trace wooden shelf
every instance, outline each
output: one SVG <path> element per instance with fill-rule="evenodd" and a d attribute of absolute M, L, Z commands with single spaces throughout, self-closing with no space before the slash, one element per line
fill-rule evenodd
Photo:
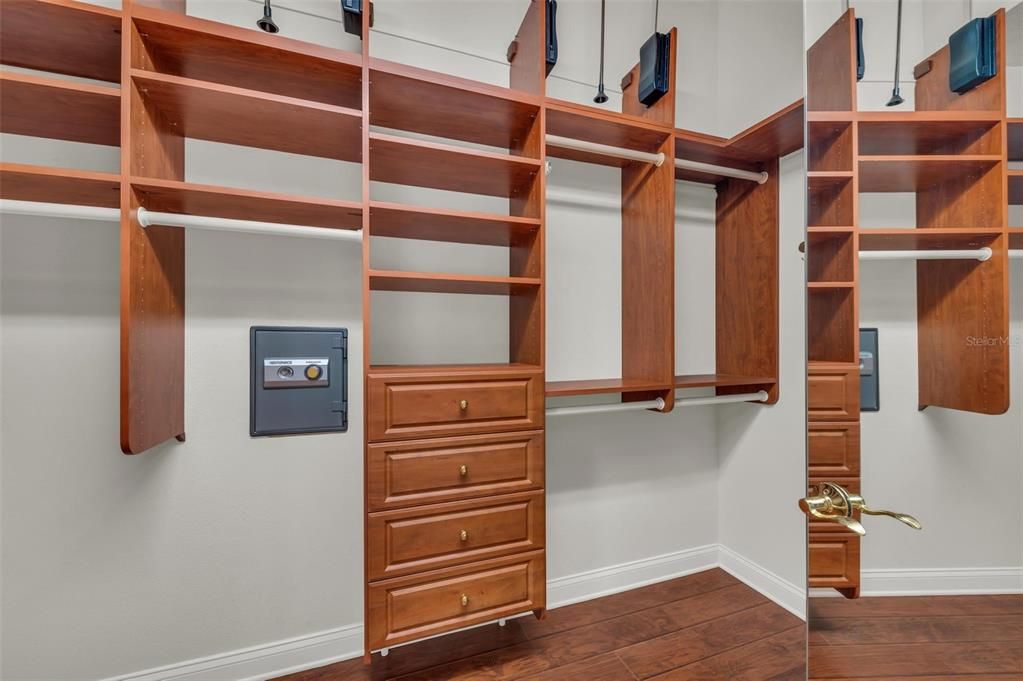
<path fill-rule="evenodd" d="M 120 112 L 121 96 L 118 88 L 83 84 L 50 78 L 2 72 L 0 76 L 0 132 L 111 146 L 120 145 Z"/>
<path fill-rule="evenodd" d="M 1023 118 L 1009 118 L 1007 121 L 1008 137 L 1008 157 L 1010 161 L 1023 161 Z"/>
<path fill-rule="evenodd" d="M 545 397 L 563 397 L 602 394 L 615 394 L 635 392 L 650 392 L 671 390 L 672 386 L 662 382 L 633 379 L 613 378 L 609 379 L 599 379 L 564 381 L 547 381 Z"/>
<path fill-rule="evenodd" d="M 180 181 L 143 178 L 132 178 L 131 183 L 141 206 L 153 211 L 191 214 L 226 218 L 343 229 L 360 229 L 362 225 L 362 203 L 307 197 L 300 197 L 264 192 L 196 184 Z"/>
<path fill-rule="evenodd" d="M 377 270 L 370 270 L 369 275 L 370 290 L 381 291 L 444 293 L 488 295 L 512 295 L 538 291 L 541 282 L 538 278 L 451 274 Z"/>
<path fill-rule="evenodd" d="M 731 138 L 724 138 L 679 128 L 675 130 L 675 154 L 676 158 L 731 167 L 754 172 L 759 172 L 763 163 L 796 151 L 804 146 L 803 118 L 804 112 L 803 100 L 799 100 L 775 113 Z M 715 183 L 728 179 L 724 176 L 676 168 L 676 179 Z"/>
<path fill-rule="evenodd" d="M 850 234 L 858 229 L 850 226 L 808 226 L 808 234 L 812 235 L 816 234 L 823 235 L 841 235 Z"/>
<path fill-rule="evenodd" d="M 0 163 L 0 198 L 18 200 L 93 206 L 97 207 L 120 208 L 120 178 L 118 174 L 8 163 Z"/>
<path fill-rule="evenodd" d="M 1008 170 L 1008 201 L 1010 205 L 1023 205 L 1023 169 L 1018 170 Z"/>
<path fill-rule="evenodd" d="M 369 90 L 371 125 L 408 131 L 510 149 L 520 148 L 525 142 L 528 133 L 539 115 L 541 97 L 376 59 L 369 62 L 370 84 Z"/>
<path fill-rule="evenodd" d="M 69 0 L 3 0 L 0 4 L 0 63 L 15 66 L 111 82 L 120 82 L 121 33 L 121 12 L 91 4 Z"/>
<path fill-rule="evenodd" d="M 182 136 L 225 143 L 354 162 L 361 161 L 361 112 L 336 106 L 168 75 L 132 69 L 132 80 L 142 96 L 162 113 L 170 127 Z"/>
<path fill-rule="evenodd" d="M 457 211 L 375 201 L 370 203 L 370 232 L 372 236 L 400 238 L 497 246 L 509 246 L 518 239 L 536 232 L 540 224 L 540 219 L 497 215 L 477 212 Z"/>
<path fill-rule="evenodd" d="M 542 168 L 539 160 L 411 139 L 371 131 L 370 136 L 370 180 L 383 182 L 505 197 L 515 196 L 525 191 Z"/>
<path fill-rule="evenodd" d="M 674 133 L 672 129 L 635 116 L 603 110 L 550 98 L 546 98 L 546 134 L 652 153 L 656 153 L 666 139 Z M 552 144 L 546 144 L 547 156 L 614 167 L 624 167 L 632 161 L 560 147 Z"/>
<path fill-rule="evenodd" d="M 704 374 L 702 375 L 685 375 L 675 376 L 674 387 L 680 389 L 715 387 L 741 387 L 760 388 L 777 384 L 777 379 L 773 377 L 752 377 L 723 374 Z"/>
<path fill-rule="evenodd" d="M 948 154 L 996 154 L 1000 152 L 1000 112 L 952 111 L 908 112 L 859 112 L 858 120 L 859 154 L 869 156 Z"/>
<path fill-rule="evenodd" d="M 1008 231 L 1009 237 L 1009 248 L 1014 249 L 1023 250 L 1023 227 L 1010 227 Z"/>
<path fill-rule="evenodd" d="M 920 228 L 914 229 L 877 228 L 873 229 L 861 229 L 859 233 L 859 250 L 864 251 L 895 250 L 973 249 L 988 246 L 1003 233 L 1000 228 Z"/>
<path fill-rule="evenodd" d="M 542 366 L 522 363 L 482 363 L 476 364 L 466 363 L 464 364 L 433 364 L 393 365 L 383 364 L 369 365 L 367 373 L 376 377 L 391 375 L 426 374 L 440 374 L 447 375 L 455 373 L 478 374 L 483 373 L 498 373 L 505 372 L 519 374 L 525 372 L 542 372 Z"/>
<path fill-rule="evenodd" d="M 139 54 L 145 56 L 144 61 L 133 62 L 132 66 L 188 78 L 353 109 L 361 110 L 361 55 L 325 47 L 259 31 L 206 20 L 177 13 L 136 6 L 133 10 L 135 26 L 145 47 Z"/>
<path fill-rule="evenodd" d="M 913 192 L 933 186 L 949 180 L 971 176 L 980 176 L 1001 161 L 1001 156 L 985 155 L 954 155 L 892 156 L 859 157 L 860 192 Z"/>
<path fill-rule="evenodd" d="M 823 290 L 828 291 L 844 289 L 851 289 L 856 287 L 856 282 L 852 281 L 812 281 L 807 283 L 807 288 L 812 292 L 816 290 Z"/>

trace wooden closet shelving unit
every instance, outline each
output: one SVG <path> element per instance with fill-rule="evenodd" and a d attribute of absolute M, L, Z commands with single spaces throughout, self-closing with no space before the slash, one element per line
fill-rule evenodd
<path fill-rule="evenodd" d="M 773 403 L 778 397 L 778 158 L 802 147 L 802 102 L 797 102 L 729 140 L 675 128 L 675 90 L 647 109 L 627 86 L 622 114 L 546 97 L 543 2 L 531 2 L 516 36 L 508 89 L 373 58 L 366 39 L 359 54 L 187 16 L 183 0 L 125 0 L 121 12 L 69 0 L 4 0 L 0 5 L 0 60 L 5 64 L 108 82 L 107 87 L 12 73 L 0 74 L 0 131 L 120 147 L 119 174 L 8 163 L 0 164 L 0 198 L 118 208 L 121 215 L 121 446 L 125 453 L 139 453 L 184 434 L 185 229 L 138 225 L 137 209 L 347 230 L 363 233 L 366 589 L 366 652 L 527 611 L 545 612 L 544 397 L 612 393 L 629 402 L 662 397 L 669 412 L 678 388 L 715 388 L 720 395 L 767 390 Z M 545 164 L 548 156 L 618 167 L 622 172 L 622 370 L 620 379 L 545 382 Z M 485 364 L 384 365 L 372 362 L 375 291 L 506 296 L 509 301 L 507 362 Z M 675 182 L 681 178 L 717 185 L 717 366 L 714 375 L 674 375 Z M 185 179 L 185 138 L 191 138 L 361 164 L 361 192 L 349 201 L 200 184 Z M 507 247 L 508 274 L 497 276 L 381 269 L 373 265 L 373 236 Z M 380 201 L 370 194 L 374 181 L 507 198 L 508 211 L 492 213 Z M 545 143 L 549 135 L 665 155 L 661 167 Z M 676 157 L 770 174 L 763 184 L 674 168 Z M 363 36 L 370 36 L 368 12 L 364 14 Z"/>
<path fill-rule="evenodd" d="M 1005 116 L 1005 11 L 998 11 L 999 75 L 961 97 L 948 91 L 948 47 L 930 56 L 930 70 L 916 80 L 916 111 L 859 111 L 857 107 L 855 13 L 850 9 L 809 49 L 807 66 L 808 234 L 807 240 L 809 391 L 809 481 L 811 495 L 825 481 L 834 481 L 855 493 L 860 491 L 859 339 L 859 253 L 863 251 L 992 248 L 990 260 L 930 260 L 917 262 L 919 408 L 941 407 L 985 414 L 1001 414 L 1009 407 L 1008 348 L 1004 343 L 969 348 L 969 338 L 1002 338 L 1008 335 L 1008 249 L 1017 237 L 1007 225 L 1015 180 L 1007 165 L 1020 141 L 1015 124 Z M 836 524 L 811 521 L 810 526 L 810 586 L 835 588 L 850 598 L 860 594 L 859 538 Z M 861 193 L 915 192 L 917 224 L 915 229 L 859 227 L 859 206 Z"/>

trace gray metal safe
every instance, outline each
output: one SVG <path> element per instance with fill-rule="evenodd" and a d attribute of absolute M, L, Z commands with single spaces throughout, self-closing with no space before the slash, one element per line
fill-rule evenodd
<path fill-rule="evenodd" d="M 272 327 L 260 326 L 250 328 L 250 436 L 260 436 L 347 431 L 348 424 L 347 411 L 347 328 Z"/>

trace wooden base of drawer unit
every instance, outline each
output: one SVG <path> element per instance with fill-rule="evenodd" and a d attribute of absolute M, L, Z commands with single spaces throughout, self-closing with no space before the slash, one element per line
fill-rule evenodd
<path fill-rule="evenodd" d="M 860 392 L 859 369 L 857 365 L 829 364 L 810 364 L 808 372 L 808 388 L 807 403 L 808 417 L 810 421 L 858 421 L 860 414 Z"/>
<path fill-rule="evenodd" d="M 520 430 L 538 430 L 543 428 L 545 413 L 543 370 L 514 365 L 498 368 L 494 364 L 483 367 L 438 367 L 431 372 L 427 367 L 414 370 L 372 368 L 367 375 L 367 440 L 374 442 Z"/>
<path fill-rule="evenodd" d="M 366 649 L 370 651 L 530 611 L 544 610 L 546 606 L 546 584 L 544 551 L 536 551 L 477 563 L 471 565 L 371 583 L 367 589 Z"/>
<path fill-rule="evenodd" d="M 372 581 L 543 548 L 545 543 L 544 492 L 538 492 L 510 495 L 369 514 L 367 521 L 367 578 Z"/>
<path fill-rule="evenodd" d="M 860 589 L 860 537 L 853 534 L 823 533 L 811 532 L 809 539 L 809 587 L 814 588 L 833 588 L 845 591 Z"/>
<path fill-rule="evenodd" d="M 371 444 L 367 446 L 367 506 L 371 512 L 426 504 L 462 500 L 539 489 L 544 487 L 544 432 L 530 432 L 481 435 L 390 443 Z"/>
<path fill-rule="evenodd" d="M 811 479 L 824 479 L 858 477 L 860 473 L 860 424 L 856 422 L 838 422 L 830 423 L 816 422 L 809 425 L 808 444 L 808 473 Z"/>

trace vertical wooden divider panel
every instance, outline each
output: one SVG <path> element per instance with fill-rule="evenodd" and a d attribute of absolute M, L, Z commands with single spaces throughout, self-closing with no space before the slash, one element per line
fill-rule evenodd
<path fill-rule="evenodd" d="M 622 378 L 626 380 L 645 380 L 673 386 L 675 365 L 674 350 L 675 193 L 674 140 L 677 52 L 677 28 L 670 29 L 669 92 L 649 108 L 638 101 L 639 64 L 630 70 L 631 85 L 623 91 L 622 112 L 666 126 L 666 137 L 656 151 L 664 154 L 665 162 L 659 167 L 649 163 L 629 162 L 622 167 Z M 624 394 L 623 401 L 643 401 L 660 397 L 666 402 L 663 411 L 671 411 L 674 405 L 674 387 L 662 391 Z"/>
<path fill-rule="evenodd" d="M 918 111 L 1000 111 L 1003 119 L 998 125 L 998 162 L 988 169 L 959 174 L 917 191 L 917 229 L 952 227 L 1000 228 L 1004 233 L 992 243 L 993 255 L 988 261 L 930 261 L 917 263 L 919 407 L 935 406 L 986 414 L 1002 414 L 1009 409 L 1009 344 L 1002 340 L 1009 337 L 1008 188 L 1008 159 L 1006 111 L 1006 38 L 1004 9 L 996 12 L 997 75 L 962 96 L 948 90 L 949 47 L 945 46 L 929 57 L 932 69 L 916 81 L 915 98 Z"/>
<path fill-rule="evenodd" d="M 172 131 L 155 108 L 148 106 L 130 76 L 132 62 L 146 59 L 145 47 L 132 22 L 133 1 L 124 2 L 122 22 L 121 85 L 121 232 L 120 236 L 121 342 L 120 438 L 122 451 L 128 454 L 139 453 L 171 438 L 184 439 L 184 372 L 185 240 L 184 229 L 169 227 L 140 228 L 135 215 L 139 206 L 128 179 L 133 175 L 179 180 L 184 179 L 184 139 Z M 184 0 L 177 4 L 184 11 Z"/>
<path fill-rule="evenodd" d="M 371 615 L 369 590 L 370 560 L 365 548 L 369 534 L 369 518 L 368 514 L 370 481 L 369 424 L 371 416 L 368 409 L 369 399 L 368 378 L 371 362 L 372 315 L 371 308 L 370 272 L 371 268 L 370 251 L 372 231 L 370 204 L 371 199 L 369 137 L 371 108 L 369 67 L 370 47 L 370 17 L 373 9 L 371 4 L 371 11 L 362 13 L 362 79 L 361 83 L 362 113 L 361 145 L 362 171 L 361 175 L 363 236 L 362 245 L 362 308 L 363 312 L 362 357 L 363 398 L 362 407 L 364 420 L 363 439 L 364 456 L 363 463 L 363 479 L 364 531 L 363 535 L 364 555 L 364 628 L 369 625 Z M 364 663 L 369 665 L 371 658 L 368 636 L 364 635 Z"/>
<path fill-rule="evenodd" d="M 852 261 L 834 269 L 850 275 L 848 280 L 819 282 L 807 291 L 808 379 L 808 422 L 824 419 L 820 406 L 835 407 L 851 428 L 859 428 L 858 400 L 852 405 L 832 404 L 834 386 L 841 384 L 844 396 L 859 395 L 859 288 L 859 176 L 859 129 L 857 120 L 855 11 L 850 9 L 807 51 L 807 89 L 808 133 L 809 164 L 819 163 L 823 157 L 818 151 L 832 147 L 826 167 L 809 167 L 811 171 L 850 173 L 848 180 L 841 179 L 841 203 L 825 208 L 832 178 L 820 177 L 809 180 L 807 196 L 809 227 L 834 226 L 847 228 L 852 247 L 845 249 Z M 858 598 L 860 586 L 860 537 L 836 525 L 809 523 L 808 586 L 813 587 L 832 587 L 848 598 Z M 813 112 L 832 112 L 849 121 L 848 126 L 814 121 Z M 859 460 L 859 438 L 849 442 L 848 456 Z M 807 488 L 824 481 L 813 476 L 808 468 Z M 859 489 L 859 477 L 838 481 Z M 819 239 L 807 238 L 808 249 L 820 243 Z M 827 411 L 827 419 L 840 416 L 833 411 Z"/>
<path fill-rule="evenodd" d="M 718 185 L 716 210 L 716 373 L 745 376 L 779 377 L 779 245 L 779 193 L 778 160 L 763 165 L 770 178 L 763 185 L 745 181 L 729 180 Z M 750 392 L 748 387 L 718 387 L 717 395 Z M 777 381 L 769 391 L 768 404 L 776 404 L 780 393 Z"/>

